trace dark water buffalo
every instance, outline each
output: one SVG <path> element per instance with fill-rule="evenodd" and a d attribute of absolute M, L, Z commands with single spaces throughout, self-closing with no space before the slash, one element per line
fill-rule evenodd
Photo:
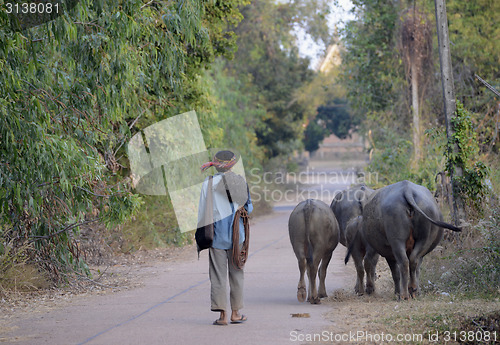
<path fill-rule="evenodd" d="M 357 217 L 362 215 L 363 207 L 367 199 L 375 191 L 364 185 L 359 185 L 336 194 L 330 206 L 339 224 L 340 234 L 340 243 L 347 247 L 351 247 L 351 255 L 354 261 L 357 273 L 357 279 L 355 287 L 355 292 L 361 296 L 364 292 L 364 278 L 363 259 L 367 250 L 370 250 L 369 245 L 363 240 L 362 236 L 356 236 L 359 224 Z M 371 265 L 372 271 L 367 271 L 367 281 L 372 282 L 375 277 L 375 266 Z M 378 256 L 375 252 L 375 256 L 371 260 L 378 260 Z M 371 285 L 367 284 L 367 288 L 370 289 Z M 367 293 L 371 293 L 369 289 Z"/>
<path fill-rule="evenodd" d="M 309 199 L 298 204 L 290 215 L 288 226 L 290 239 L 292 246 L 298 261 L 300 276 L 298 286 L 297 297 L 300 302 L 305 301 L 306 295 L 306 287 L 304 278 L 304 274 L 307 268 L 309 283 L 309 288 L 307 299 L 311 304 L 319 304 L 322 297 L 327 297 L 325 285 L 325 279 L 328 265 L 330 261 L 333 251 L 336 247 L 339 241 L 339 230 L 337 221 L 333 213 L 325 202 Z M 320 261 L 322 266 L 319 269 L 319 291 L 316 290 L 316 277 Z"/>
<path fill-rule="evenodd" d="M 373 193 L 365 205 L 361 222 L 361 234 L 376 252 L 386 258 L 391 271 L 395 286 L 395 292 L 398 298 L 408 299 L 410 295 L 413 297 L 420 292 L 419 283 L 420 267 L 424 256 L 435 248 L 443 236 L 443 227 L 455 231 L 461 231 L 461 229 L 442 221 L 442 215 L 430 191 L 426 188 L 407 181 L 403 181 L 382 188 Z M 365 266 L 372 261 L 367 253 L 365 260 Z M 348 251 L 347 260 L 350 253 Z"/>

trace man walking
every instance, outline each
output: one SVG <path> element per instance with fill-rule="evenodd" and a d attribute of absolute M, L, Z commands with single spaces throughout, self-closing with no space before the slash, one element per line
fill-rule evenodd
<path fill-rule="evenodd" d="M 213 160 L 202 165 L 201 170 L 203 171 L 213 166 L 217 171 L 212 180 L 212 188 L 211 193 L 208 192 L 209 178 L 204 181 L 200 197 L 199 213 L 198 220 L 202 219 L 208 195 L 212 195 L 214 230 L 214 237 L 212 246 L 209 250 L 209 274 L 211 285 L 211 310 L 220 313 L 219 318 L 214 321 L 214 325 L 228 325 L 227 304 L 227 279 L 229 274 L 230 299 L 231 311 L 230 319 L 231 323 L 243 323 L 248 319 L 238 311 L 243 308 L 243 297 L 244 275 L 243 266 L 246 260 L 248 253 L 249 228 L 248 223 L 248 215 L 253 209 L 247 184 L 243 177 L 234 173 L 230 170 L 238 162 L 238 156 L 231 151 L 225 150 L 216 153 Z"/>

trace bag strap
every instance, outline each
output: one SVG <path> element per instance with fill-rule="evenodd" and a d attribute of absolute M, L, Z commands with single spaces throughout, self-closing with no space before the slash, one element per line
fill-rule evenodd
<path fill-rule="evenodd" d="M 212 196 L 212 192 L 213 180 L 213 176 L 211 176 L 213 175 L 209 176 L 208 188 L 207 195 L 207 197 L 209 192 L 211 197 Z"/>
<path fill-rule="evenodd" d="M 222 178 L 226 192 L 228 199 L 229 202 L 231 206 L 232 212 L 233 214 L 234 212 L 234 207 L 233 203 L 229 190 L 226 179 L 225 180 L 225 175 L 222 175 Z"/>
<path fill-rule="evenodd" d="M 208 223 L 206 222 L 207 225 L 213 223 L 213 176 L 210 176 L 209 179 L 207 189 L 205 212 L 207 215 L 208 219 L 205 220 L 210 222 Z"/>

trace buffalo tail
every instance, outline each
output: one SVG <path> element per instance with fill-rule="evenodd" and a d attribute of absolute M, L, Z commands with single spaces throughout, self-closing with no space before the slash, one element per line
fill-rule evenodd
<path fill-rule="evenodd" d="M 420 213 L 422 215 L 428 220 L 432 223 L 440 227 L 449 229 L 453 231 L 460 232 L 462 231 L 462 229 L 458 227 L 452 225 L 441 221 L 434 220 L 427 215 L 417 204 L 415 200 L 411 191 L 407 189 L 406 189 L 404 193 L 404 196 L 409 205 L 413 207 L 413 209 Z"/>
<path fill-rule="evenodd" d="M 310 239 L 310 227 L 311 215 L 313 211 L 313 206 L 310 199 L 307 200 L 303 210 L 304 211 L 305 231 L 304 253 L 308 262 L 312 261 L 313 254 L 313 250 L 312 245 Z"/>
<path fill-rule="evenodd" d="M 354 240 L 349 244 L 346 256 L 344 261 L 347 266 L 347 264 L 351 255 L 354 244 L 357 243 L 358 239 L 359 235 L 360 237 L 359 231 L 359 227 L 356 227 L 357 230 L 355 236 L 354 235 Z"/>

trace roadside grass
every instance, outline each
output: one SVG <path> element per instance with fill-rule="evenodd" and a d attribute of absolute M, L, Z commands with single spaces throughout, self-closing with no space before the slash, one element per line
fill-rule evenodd
<path fill-rule="evenodd" d="M 328 315 L 335 325 L 330 329 L 334 334 L 362 331 L 366 334 L 379 335 L 383 333 L 395 336 L 401 334 L 415 337 L 393 343 L 412 344 L 500 344 L 500 213 L 498 209 L 489 210 L 491 215 L 467 227 L 458 237 L 452 236 L 447 240 L 443 240 L 438 247 L 424 258 L 420 278 L 421 293 L 418 297 L 405 301 L 397 301 L 393 293 L 394 285 L 385 260 L 381 259 L 377 267 L 376 293 L 371 296 L 356 296 L 353 291 L 355 277 L 354 266 L 351 281 L 347 283 L 348 289 L 335 291 L 326 301 L 332 308 Z M 334 344 L 349 343 L 340 341 Z"/>
<path fill-rule="evenodd" d="M 500 162 L 499 155 L 490 154 L 483 158 L 485 162 L 489 169 L 489 184 L 492 191 L 495 196 L 500 196 Z"/>
<path fill-rule="evenodd" d="M 136 216 L 124 224 L 112 230 L 106 237 L 107 244 L 116 252 L 123 253 L 131 253 L 140 250 L 149 250 L 157 248 L 178 247 L 194 243 L 194 231 L 181 232 L 178 226 L 176 216 L 169 196 L 150 196 L 144 195 L 143 198 L 144 203 Z M 266 214 L 272 211 L 272 206 L 268 203 L 259 195 L 255 193 L 251 193 L 251 197 L 254 205 L 254 212 L 250 215 L 253 217 Z"/>
<path fill-rule="evenodd" d="M 442 292 L 462 296 L 466 298 L 475 298 L 494 299 L 500 297 L 500 209 L 495 209 L 490 216 L 481 220 L 475 225 L 465 227 L 460 235 L 449 240 L 442 241 L 441 246 L 425 257 L 422 272 L 421 285 L 424 291 L 435 292 Z"/>
<path fill-rule="evenodd" d="M 440 246 L 424 258 L 420 283 L 423 295 L 415 300 L 416 305 L 408 309 L 408 317 L 413 320 L 420 332 L 426 332 L 427 340 L 439 338 L 441 344 L 447 335 L 450 343 L 469 344 L 500 344 L 500 210 L 493 208 L 490 215 L 464 228 L 462 233 L 457 236 L 450 236 L 448 240 L 442 241 Z M 403 328 L 410 327 L 411 323 L 405 322 L 406 317 L 400 318 Z"/>
<path fill-rule="evenodd" d="M 357 343 L 361 344 L 370 343 L 413 344 L 498 344 L 500 340 L 500 303 L 500 299 L 488 300 L 478 298 L 470 299 L 457 296 L 428 292 L 407 301 L 397 301 L 393 293 L 393 286 L 389 284 L 391 279 L 390 274 L 384 268 L 377 280 L 377 290 L 374 295 L 356 296 L 352 290 L 337 290 L 324 302 L 331 306 L 331 310 L 326 316 L 334 324 L 327 330 L 335 335 L 356 334 L 361 336 Z M 376 339 L 385 334 L 384 342 L 376 342 L 365 341 L 367 337 Z M 348 341 L 334 341 L 333 344 L 352 344 Z M 398 335 L 402 335 L 403 339 L 395 340 Z"/>
<path fill-rule="evenodd" d="M 414 300 L 398 302 L 397 308 L 387 318 L 383 318 L 379 321 L 387 327 L 387 332 L 394 334 L 422 334 L 422 342 L 408 341 L 402 343 L 420 343 L 424 344 L 433 343 L 444 344 L 448 338 L 447 343 L 453 344 L 457 343 L 470 344 L 494 344 L 500 341 L 500 330 L 499 326 L 500 306 L 500 301 L 488 301 L 481 299 L 464 299 L 447 296 L 425 295 Z"/>
<path fill-rule="evenodd" d="M 29 245 L 24 245 L 20 248 L 14 249 L 13 242 L 0 244 L 0 296 L 6 296 L 11 293 L 35 291 L 36 290 L 49 288 L 51 284 L 45 274 L 37 268 L 34 264 L 30 263 L 29 256 Z"/>
<path fill-rule="evenodd" d="M 182 233 L 179 229 L 171 201 L 168 196 L 148 196 L 146 195 L 142 197 L 144 202 L 139 213 L 131 220 L 113 230 L 108 239 L 110 245 L 113 249 L 123 253 L 133 252 L 142 249 L 146 249 L 163 248 L 169 246 L 181 246 L 192 243 L 194 236 L 193 232 L 188 232 Z"/>

